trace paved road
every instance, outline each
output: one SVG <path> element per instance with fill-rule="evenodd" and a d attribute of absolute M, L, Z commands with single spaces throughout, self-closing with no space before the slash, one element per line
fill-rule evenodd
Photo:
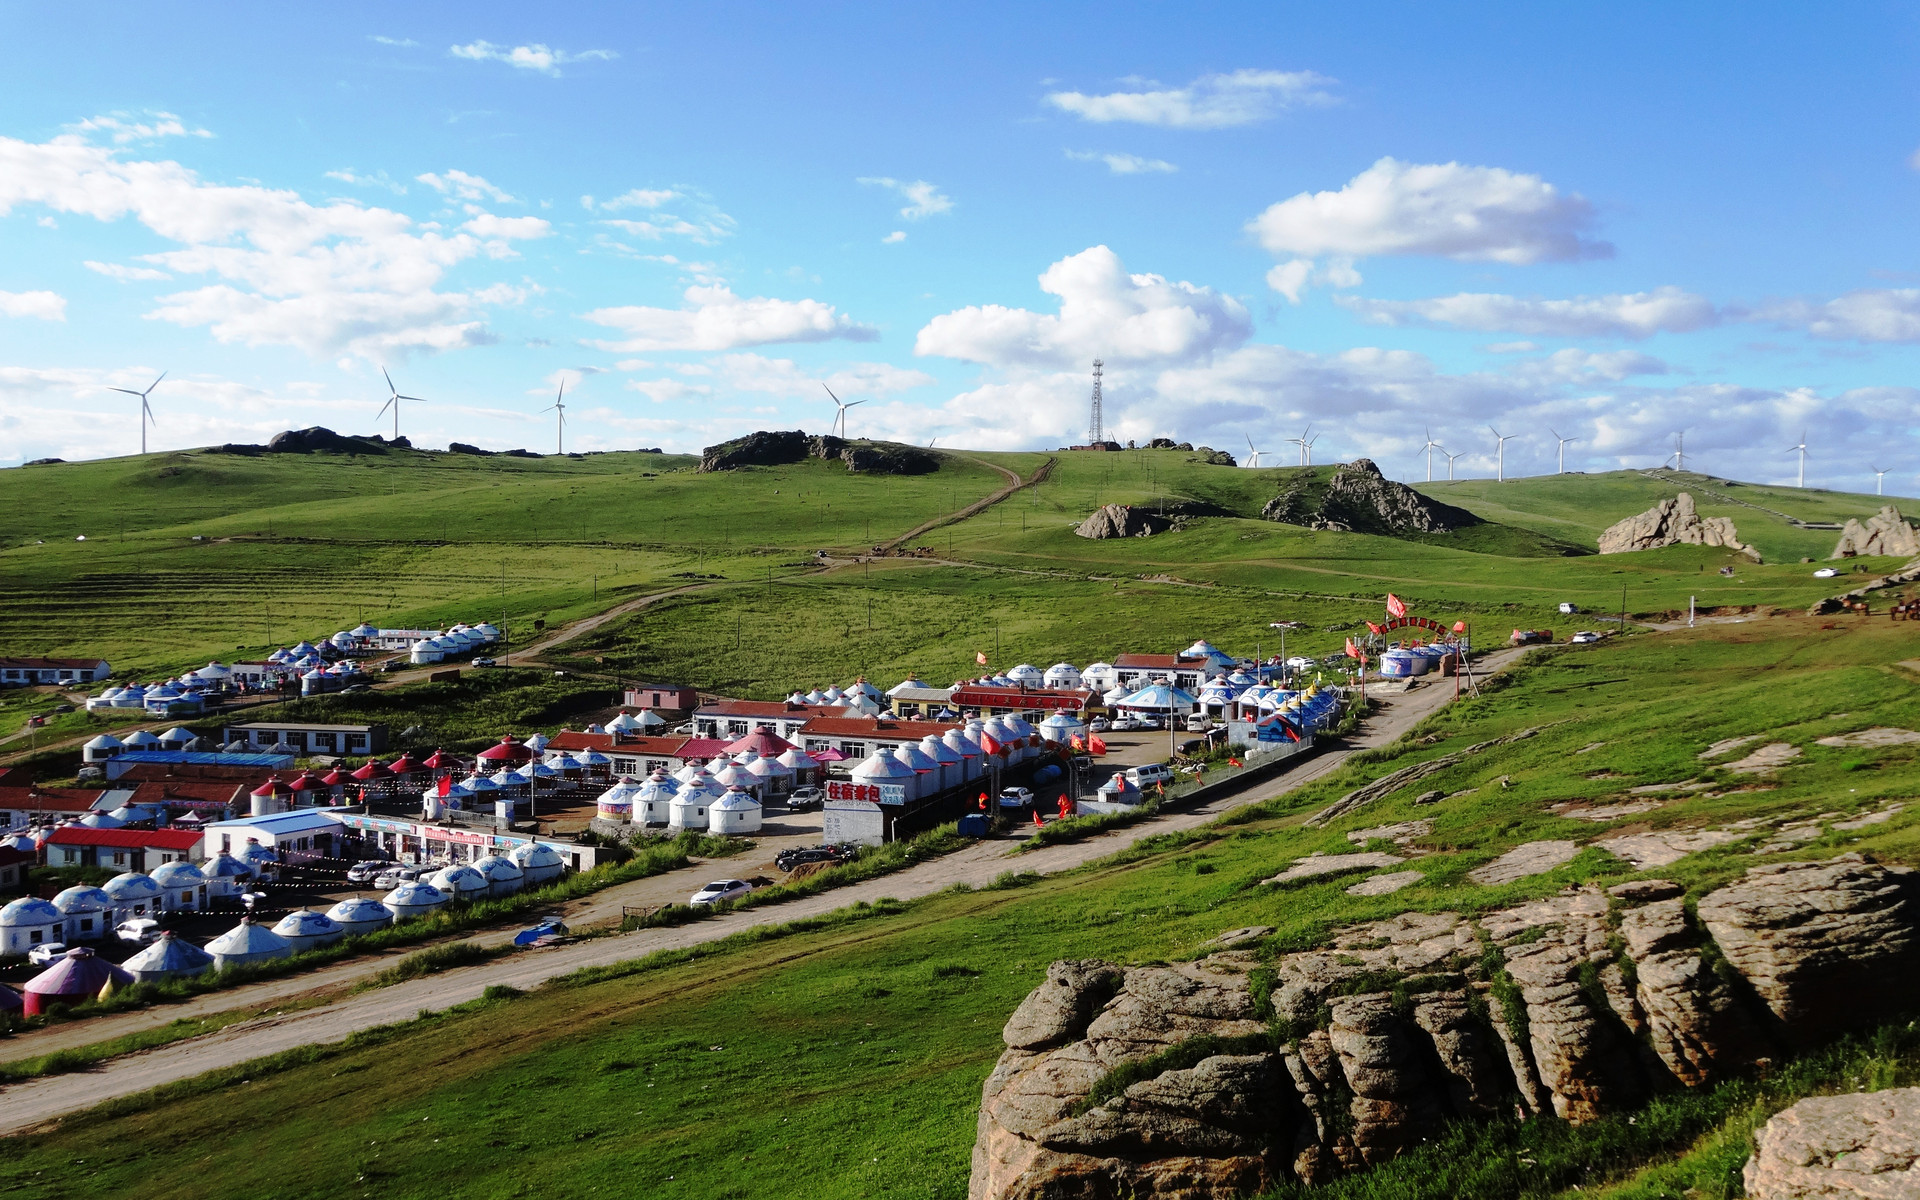
<path fill-rule="evenodd" d="M 627 961 L 655 951 L 698 945 L 743 930 L 831 912 L 855 902 L 927 897 L 959 881 L 982 887 L 1009 868 L 1046 873 L 1068 870 L 1125 848 L 1143 837 L 1198 827 L 1231 809 L 1282 795 L 1334 770 L 1354 751 L 1388 744 L 1452 697 L 1452 688 L 1436 684 L 1385 699 L 1381 709 L 1343 749 L 1324 752 L 1247 791 L 1079 843 L 1054 846 L 1009 859 L 1010 841 L 987 841 L 896 874 L 777 905 L 731 913 L 678 928 L 647 930 L 518 954 L 497 961 L 343 997 L 328 1005 L 241 1023 L 209 1035 L 110 1061 L 95 1071 L 44 1078 L 0 1089 L 0 1134 L 13 1134 L 109 1100 L 300 1046 L 337 1042 L 354 1033 L 474 999 L 488 986 L 500 984 L 526 989 L 580 968 Z M 1501 651 L 1482 659 L 1481 671 L 1496 671 L 1514 659 L 1515 651 Z M 242 988 L 235 990 L 223 1008 L 241 1007 Z M 621 903 L 612 889 L 596 898 L 603 904 Z M 181 1006 L 162 1011 L 167 1019 L 180 1014 Z"/>

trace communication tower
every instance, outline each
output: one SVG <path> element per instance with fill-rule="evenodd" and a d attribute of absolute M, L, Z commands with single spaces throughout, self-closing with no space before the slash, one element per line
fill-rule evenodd
<path fill-rule="evenodd" d="M 1103 362 L 1096 358 L 1093 362 L 1093 383 L 1091 399 L 1091 414 L 1088 438 L 1089 445 L 1098 446 L 1106 440 L 1103 422 L 1102 376 Z"/>

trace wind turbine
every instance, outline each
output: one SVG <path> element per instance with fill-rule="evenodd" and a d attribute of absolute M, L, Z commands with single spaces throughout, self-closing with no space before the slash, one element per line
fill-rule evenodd
<path fill-rule="evenodd" d="M 399 436 L 398 419 L 402 401 L 425 402 L 422 398 L 400 395 L 385 368 L 383 368 L 383 375 L 390 388 L 390 397 L 376 416 L 376 421 L 391 408 L 393 413 L 393 436 L 397 440 Z"/>
<path fill-rule="evenodd" d="M 1564 456 L 1564 448 L 1566 444 L 1582 440 L 1577 438 L 1561 437 L 1557 432 L 1550 429 L 1550 433 L 1554 436 L 1559 444 L 1558 451 L 1559 455 L 1558 462 L 1558 473 L 1565 473 Z"/>
<path fill-rule="evenodd" d="M 1675 470 L 1685 472 L 1684 439 L 1684 431 L 1674 433 L 1674 452 L 1671 458 L 1675 465 Z"/>
<path fill-rule="evenodd" d="M 1441 449 L 1444 454 L 1443 448 L 1431 438 L 1430 426 L 1426 431 L 1426 439 L 1423 449 L 1427 457 L 1427 482 L 1433 482 L 1433 454 L 1436 449 Z"/>
<path fill-rule="evenodd" d="M 1870 466 L 1870 468 L 1876 476 L 1876 496 L 1883 495 L 1883 482 L 1885 474 L 1890 473 L 1891 468 L 1885 470 Z"/>
<path fill-rule="evenodd" d="M 1250 453 L 1247 465 L 1251 468 L 1258 469 L 1260 465 L 1260 459 L 1262 452 L 1255 449 L 1249 435 L 1247 438 Z"/>
<path fill-rule="evenodd" d="M 1519 435 L 1500 435 L 1496 429 L 1489 425 L 1489 429 L 1497 439 L 1497 478 L 1499 482 L 1504 482 L 1504 443 L 1517 437 Z"/>
<path fill-rule="evenodd" d="M 1454 461 L 1459 457 L 1464 456 L 1465 452 L 1460 452 L 1454 453 L 1446 452 L 1442 447 L 1441 452 L 1447 459 L 1448 471 L 1448 480 L 1453 482 L 1455 478 L 1454 471 Z"/>
<path fill-rule="evenodd" d="M 1794 446 L 1790 446 L 1785 453 L 1799 453 L 1798 487 L 1804 488 L 1804 479 L 1805 465 L 1808 451 L 1805 439 L 1807 432 L 1803 430 L 1802 438 Z"/>
<path fill-rule="evenodd" d="M 165 377 L 166 371 L 161 374 L 146 391 L 135 391 L 118 387 L 109 389 L 138 397 L 142 400 L 140 421 L 141 451 L 142 456 L 147 452 L 146 434 L 148 422 L 158 426 L 148 402 L 148 396 Z"/>
<path fill-rule="evenodd" d="M 836 424 L 839 436 L 844 438 L 846 434 L 845 418 L 847 409 L 865 403 L 865 400 L 850 402 L 842 402 L 823 382 L 823 387 L 827 390 L 837 407 Z"/>
<path fill-rule="evenodd" d="M 557 424 L 556 431 L 556 455 L 563 454 L 564 419 L 564 376 L 560 381 L 558 394 L 555 405 L 545 408 L 539 411 L 555 411 Z"/>
<path fill-rule="evenodd" d="M 1317 437 L 1310 438 L 1306 436 L 1312 431 L 1310 424 L 1299 438 L 1285 439 L 1288 444 L 1294 444 L 1299 446 L 1301 451 L 1301 467 L 1311 466 L 1310 452 L 1312 446 L 1318 441 Z"/>

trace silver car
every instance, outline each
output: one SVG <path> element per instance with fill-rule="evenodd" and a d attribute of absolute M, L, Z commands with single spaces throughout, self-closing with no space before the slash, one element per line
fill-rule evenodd
<path fill-rule="evenodd" d="M 726 901 L 736 900 L 749 894 L 752 889 L 749 883 L 738 879 L 711 882 L 690 897 L 689 905 L 703 907 Z"/>

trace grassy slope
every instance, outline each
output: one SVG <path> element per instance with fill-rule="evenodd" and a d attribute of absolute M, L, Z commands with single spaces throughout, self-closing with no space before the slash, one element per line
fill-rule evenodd
<path fill-rule="evenodd" d="M 1541 653 L 1504 689 L 1446 710 L 1418 731 L 1440 739 L 1350 766 L 1225 828 L 1020 888 L 955 894 L 761 941 L 488 1006 L 279 1073 L 236 1072 L 231 1084 L 14 1142 L 0 1183 L 57 1199 L 124 1194 L 134 1186 L 151 1196 L 338 1195 L 359 1184 L 393 1196 L 443 1189 L 448 1163 L 456 1163 L 463 1197 L 586 1192 L 723 1197 L 806 1193 L 818 1197 L 963 1195 L 978 1087 L 999 1052 L 999 1024 L 1055 957 L 1102 956 L 1135 963 L 1190 955 L 1219 929 L 1275 924 L 1274 950 L 1316 943 L 1331 925 L 1412 910 L 1477 910 L 1633 872 L 1594 849 L 1552 873 L 1495 889 L 1470 884 L 1465 873 L 1516 843 L 1542 837 L 1594 838 L 1607 829 L 1548 812 L 1551 802 L 1621 796 L 1632 785 L 1690 779 L 1708 770 L 1695 756 L 1711 740 L 1760 733 L 1806 747 L 1771 789 L 1683 799 L 1640 820 L 1656 828 L 1768 814 L 1865 811 L 1920 787 L 1920 749 L 1836 750 L 1811 744 L 1816 736 L 1878 724 L 1920 727 L 1920 697 L 1891 661 L 1912 653 L 1906 625 L 1785 620 Z M 1300 853 L 1346 847 L 1346 831 L 1418 816 L 1437 820 L 1423 882 L 1392 896 L 1355 900 L 1338 878 L 1273 892 L 1257 882 Z M 1539 737 L 1484 753 L 1323 830 L 1301 829 L 1298 819 L 1367 777 L 1533 724 L 1549 726 Z M 1888 862 L 1920 862 L 1920 810 L 1851 834 L 1829 834 L 1792 858 L 1861 848 Z M 1657 873 L 1702 894 L 1756 861 L 1738 845 L 1699 853 Z M 1639 1144 L 1638 1155 L 1676 1152 L 1729 1117 L 1703 1100 L 1664 1117 L 1665 1141 Z M 1412 808 L 1411 793 L 1433 787 L 1461 792 L 1438 807 Z M 194 1171 L 155 1170 L 193 1145 Z M 285 1166 L 298 1161 L 303 1182 L 290 1193 Z M 1490 1184 L 1479 1195 L 1523 1194 Z"/>

